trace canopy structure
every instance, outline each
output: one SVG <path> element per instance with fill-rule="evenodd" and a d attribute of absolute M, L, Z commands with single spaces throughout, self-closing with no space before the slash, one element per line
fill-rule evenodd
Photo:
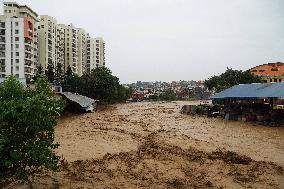
<path fill-rule="evenodd" d="M 210 97 L 212 99 L 236 98 L 284 98 L 284 82 L 280 82 L 278 83 L 261 83 L 247 84 L 243 84 L 237 85 L 225 90 Z"/>

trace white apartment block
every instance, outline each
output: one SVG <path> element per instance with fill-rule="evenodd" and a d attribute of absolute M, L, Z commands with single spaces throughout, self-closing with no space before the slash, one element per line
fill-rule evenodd
<path fill-rule="evenodd" d="M 105 66 L 105 43 L 103 39 L 104 38 L 98 37 L 100 38 L 90 38 L 89 36 L 87 44 L 87 58 L 86 71 L 89 72 L 93 69 Z"/>
<path fill-rule="evenodd" d="M 95 46 L 95 39 L 90 37 L 88 37 L 87 44 L 87 59 L 86 68 L 86 72 L 90 72 L 92 70 L 96 68 L 95 55 L 96 57 Z"/>
<path fill-rule="evenodd" d="M 60 27 L 61 26 L 57 24 L 57 20 L 50 16 L 45 15 L 41 15 L 43 16 L 40 16 L 40 21 L 38 29 L 39 33 L 39 53 L 40 61 L 39 61 L 42 67 L 46 69 L 49 64 L 52 64 L 55 69 L 57 68 L 58 64 L 61 64 L 61 67 L 64 71 L 65 60 L 64 55 L 65 57 L 65 32 L 64 28 Z"/>
<path fill-rule="evenodd" d="M 32 9 L 27 6 L 20 5 L 14 2 L 4 2 L 4 15 L 0 15 L 0 78 L 10 75 L 14 75 L 19 78 L 30 80 L 36 74 L 37 68 L 40 64 L 45 70 L 51 63 L 55 69 L 60 64 L 65 72 L 70 65 L 72 72 L 80 76 L 98 67 L 105 66 L 105 43 L 102 37 L 95 38 L 91 38 L 89 34 L 82 28 L 77 28 L 71 24 L 70 25 L 58 24 L 55 18 L 47 15 L 42 15 L 39 20 L 37 14 Z"/>
<path fill-rule="evenodd" d="M 68 25 L 60 24 L 59 26 L 64 29 L 65 37 L 65 51 L 64 55 L 65 61 L 65 70 L 67 70 L 68 66 L 70 66 L 72 70 L 73 73 L 78 74 L 79 74 L 78 63 L 78 31 L 73 24 Z"/>
<path fill-rule="evenodd" d="M 102 37 L 99 37 L 95 38 L 95 51 L 96 55 L 95 57 L 96 67 L 100 67 L 105 66 L 105 42 Z"/>
<path fill-rule="evenodd" d="M 4 15 L 0 15 L 0 77 L 5 77 L 10 75 L 14 75 L 18 78 L 25 78 L 28 80 L 32 79 L 36 71 L 36 64 L 38 60 L 38 34 L 37 29 L 38 15 L 32 9 L 27 6 L 20 5 L 15 2 L 4 2 Z"/>
<path fill-rule="evenodd" d="M 87 43 L 89 36 L 89 34 L 83 29 L 79 28 L 77 29 L 78 31 L 78 74 L 79 76 L 84 75 L 82 74 L 86 71 L 87 57 Z"/>

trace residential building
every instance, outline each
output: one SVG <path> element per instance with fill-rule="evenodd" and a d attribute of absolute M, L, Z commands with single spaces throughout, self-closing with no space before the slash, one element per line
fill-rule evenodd
<path fill-rule="evenodd" d="M 103 39 L 104 38 L 98 37 L 100 38 L 93 38 L 89 37 L 87 41 L 87 58 L 86 71 L 89 72 L 93 69 L 105 66 L 105 43 Z"/>
<path fill-rule="evenodd" d="M 105 66 L 105 42 L 102 37 L 99 37 L 95 38 L 95 48 L 96 46 L 95 51 L 96 55 L 95 57 L 96 67 L 100 67 Z"/>
<path fill-rule="evenodd" d="M 62 68 L 63 71 L 67 71 L 65 69 L 66 60 L 65 59 L 65 29 L 59 25 L 57 25 L 56 30 L 56 36 L 55 55 L 56 60 L 55 60 L 57 65 L 55 66 L 58 66 L 58 64 L 61 64 Z"/>
<path fill-rule="evenodd" d="M 60 64 L 64 71 L 65 59 L 64 60 L 65 51 L 65 33 L 64 28 L 57 24 L 57 20 L 52 17 L 47 15 L 43 15 L 41 16 L 40 17 L 40 23 L 38 28 L 39 34 L 39 58 L 41 66 L 46 69 L 49 64 L 51 64 L 55 69 Z"/>
<path fill-rule="evenodd" d="M 79 74 L 78 65 L 78 31 L 73 24 L 66 25 L 62 24 L 59 25 L 59 26 L 64 29 L 65 35 L 65 69 L 66 71 L 69 65 L 73 73 L 78 74 Z"/>
<path fill-rule="evenodd" d="M 33 78 L 36 73 L 38 66 L 42 66 L 43 70 L 47 69 L 48 65 L 52 65 L 55 70 L 60 64 L 63 72 L 70 66 L 72 72 L 81 76 L 84 72 L 88 72 L 97 67 L 105 66 L 105 43 L 103 38 L 91 38 L 89 34 L 82 28 L 77 28 L 72 24 L 66 25 L 62 24 L 58 24 L 56 19 L 47 15 L 43 15 L 38 18 L 38 14 L 26 5 L 20 5 L 15 2 L 4 2 L 4 15 L 0 15 L 0 77 L 5 77 L 9 75 L 14 75 L 19 78 L 24 78 L 28 80 L 27 82 Z"/>
<path fill-rule="evenodd" d="M 76 29 L 78 30 L 78 74 L 79 76 L 84 75 L 82 74 L 86 71 L 87 57 L 87 46 L 89 35 L 84 29 L 80 28 Z"/>
<path fill-rule="evenodd" d="M 270 82 L 283 82 L 284 80 L 284 63 L 280 62 L 275 62 L 277 63 L 271 63 L 260 65 L 250 69 L 250 72 L 254 75 L 260 76 L 264 81 L 269 83 Z"/>
<path fill-rule="evenodd" d="M 86 68 L 86 72 L 90 72 L 92 70 L 96 68 L 95 55 L 95 39 L 90 37 L 88 37 L 87 44 L 87 57 Z"/>
<path fill-rule="evenodd" d="M 28 81 L 32 79 L 36 70 L 36 64 L 38 60 L 38 33 L 37 29 L 38 21 L 38 14 L 36 13 L 29 7 L 24 5 L 20 5 L 15 2 L 4 2 L 4 15 L 0 15 L 0 77 L 5 77 L 10 75 L 14 75 L 18 78 L 26 78 Z"/>

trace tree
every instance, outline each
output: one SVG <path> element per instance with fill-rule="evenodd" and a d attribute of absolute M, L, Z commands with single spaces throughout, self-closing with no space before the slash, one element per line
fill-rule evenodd
<path fill-rule="evenodd" d="M 44 75 L 44 71 L 42 66 L 40 63 L 37 67 L 36 73 L 34 77 L 33 76 L 33 81 L 37 80 L 37 78 L 42 77 Z"/>
<path fill-rule="evenodd" d="M 107 103 L 112 103 L 120 101 L 125 100 L 130 97 L 131 91 L 127 89 L 119 83 L 119 79 L 115 76 L 113 76 L 111 70 L 105 67 L 101 67 L 93 69 L 90 73 L 84 73 L 84 75 L 80 77 L 73 73 L 70 67 L 68 67 L 65 76 L 64 81 L 62 86 L 64 91 L 79 93 L 79 94 L 87 96 L 91 98 L 100 100 Z"/>
<path fill-rule="evenodd" d="M 54 65 L 52 63 L 48 63 L 48 64 L 45 74 L 50 84 L 51 82 L 53 84 L 55 80 L 55 78 Z"/>
<path fill-rule="evenodd" d="M 164 93 L 160 94 L 160 100 L 167 101 L 172 101 L 177 100 L 177 96 L 174 91 L 170 90 L 165 91 Z"/>
<path fill-rule="evenodd" d="M 122 85 L 119 85 L 118 88 L 118 94 L 117 99 L 118 101 L 123 100 L 125 101 L 126 100 L 130 98 L 132 93 L 131 89 L 127 88 Z"/>
<path fill-rule="evenodd" d="M 64 80 L 62 85 L 63 91 L 78 93 L 81 93 L 82 90 L 80 89 L 83 87 L 81 82 L 81 78 L 77 77 L 79 76 L 75 74 L 72 72 L 72 70 L 70 66 L 68 66 L 66 72 L 64 76 Z"/>
<path fill-rule="evenodd" d="M 249 71 L 234 70 L 232 69 L 227 68 L 226 72 L 225 72 L 218 76 L 214 76 L 206 80 L 205 83 L 206 87 L 210 90 L 215 90 L 213 91 L 219 92 L 226 89 L 231 87 L 235 85 L 241 84 L 260 83 L 263 81 L 260 78 L 260 77 L 252 75 Z"/>
<path fill-rule="evenodd" d="M 43 169 L 52 169 L 56 168 L 59 158 L 53 151 L 54 149 L 58 147 L 58 144 L 54 144 L 54 128 L 56 124 L 56 118 L 63 109 L 64 105 L 63 101 L 59 98 L 54 96 L 47 82 L 44 78 L 38 78 L 36 82 L 36 89 L 25 88 L 18 80 L 13 77 L 10 77 L 0 85 L 0 179 L 21 179 L 27 181 L 29 177 Z"/>
<path fill-rule="evenodd" d="M 105 67 L 98 67 L 100 68 L 93 69 L 90 74 L 90 76 L 92 79 L 94 86 L 94 94 L 88 94 L 90 95 L 97 99 L 99 99 L 105 101 L 109 103 L 116 101 L 118 94 L 119 80 L 117 77 L 113 76 L 111 70 Z"/>
<path fill-rule="evenodd" d="M 57 64 L 56 68 L 55 69 L 54 80 L 54 84 L 58 85 L 62 85 L 64 80 L 64 73 L 63 69 L 62 64 Z"/>

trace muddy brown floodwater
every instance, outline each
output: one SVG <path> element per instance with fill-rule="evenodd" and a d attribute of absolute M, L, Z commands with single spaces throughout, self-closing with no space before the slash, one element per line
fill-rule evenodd
<path fill-rule="evenodd" d="M 219 118 L 212 118 L 183 115 L 178 112 L 184 102 L 160 103 L 143 102 L 139 103 L 121 104 L 110 106 L 95 113 L 91 113 L 62 118 L 56 129 L 56 141 L 61 144 L 57 151 L 64 159 L 59 172 L 49 172 L 37 178 L 34 185 L 37 188 L 163 188 L 275 188 L 284 188 L 284 127 L 269 127 L 243 122 L 226 122 Z"/>

